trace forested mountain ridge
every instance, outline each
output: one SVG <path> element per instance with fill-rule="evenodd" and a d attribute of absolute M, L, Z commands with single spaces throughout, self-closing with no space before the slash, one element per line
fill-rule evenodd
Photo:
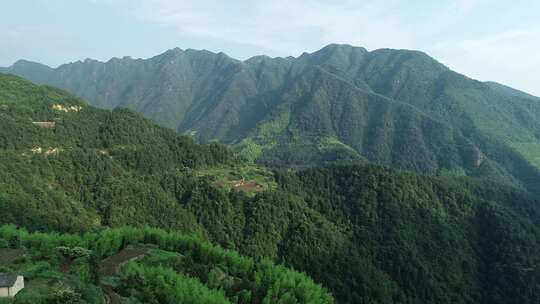
<path fill-rule="evenodd" d="M 138 220 L 142 222 L 154 221 L 155 226 L 172 227 L 179 225 L 190 226 L 190 222 L 186 221 L 185 214 L 170 197 L 156 187 L 151 187 L 141 174 L 152 174 L 193 169 L 206 166 L 234 164 L 237 158 L 223 146 L 215 144 L 197 145 L 190 138 L 178 135 L 173 131 L 159 127 L 132 112 L 120 109 L 111 112 L 97 109 L 58 89 L 38 86 L 14 76 L 0 75 L 0 153 L 2 169 L 0 183 L 5 191 L 0 194 L 0 205 L 3 213 L 2 222 L 15 222 L 33 229 L 85 230 L 105 224 L 134 224 Z M 137 170 L 124 168 L 123 164 L 136 166 Z M 159 205 L 152 206 L 148 201 L 159 201 Z M 115 199 L 116 194 L 121 192 L 122 200 Z M 191 228 L 198 229 L 194 223 Z"/>
<path fill-rule="evenodd" d="M 540 293 L 540 201 L 530 193 L 496 183 L 466 178 L 422 176 L 377 166 L 333 166 L 296 171 L 275 171 L 272 175 L 260 168 L 256 170 L 219 144 L 196 145 L 190 138 L 157 126 L 129 110 L 99 110 L 58 89 L 35 85 L 15 76 L 0 76 L 0 224 L 14 224 L 31 230 L 70 232 L 102 231 L 108 227 L 148 225 L 193 234 L 257 259 L 266 258 L 307 273 L 317 282 L 329 289 L 339 303 L 538 303 Z M 160 276 L 159 272 L 131 266 L 119 291 L 129 296 L 132 278 Z M 170 253 L 158 253 L 146 262 L 169 267 Z M 50 250 L 54 247 L 40 246 L 38 240 L 60 236 L 24 237 L 28 245 Z M 191 275 L 201 274 L 202 281 L 211 269 L 198 265 Z M 130 237 L 115 237 L 113 245 L 130 244 Z M 270 184 L 263 188 L 244 187 L 248 183 Z M 2 230 L 13 236 L 12 228 Z"/>
<path fill-rule="evenodd" d="M 369 52 L 365 49 L 346 45 L 330 45 L 314 53 L 305 53 L 298 57 L 274 58 L 259 56 L 243 61 L 233 59 L 222 53 L 203 51 L 174 49 L 149 59 L 115 58 L 107 62 L 88 60 L 63 65 L 55 69 L 23 61 L 3 70 L 32 80 L 66 89 L 99 107 L 111 109 L 119 106 L 130 108 L 163 125 L 183 133 L 188 133 L 204 141 L 215 140 L 232 145 L 246 157 L 268 165 L 296 165 L 317 164 L 336 161 L 368 161 L 421 172 L 461 175 L 483 176 L 532 189 L 540 189 L 540 161 L 537 154 L 540 149 L 540 99 L 495 83 L 481 83 L 454 72 L 425 54 L 417 51 L 382 49 Z"/>

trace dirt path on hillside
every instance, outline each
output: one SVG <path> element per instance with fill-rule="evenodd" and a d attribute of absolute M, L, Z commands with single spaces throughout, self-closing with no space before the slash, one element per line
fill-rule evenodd
<path fill-rule="evenodd" d="M 12 263 L 18 259 L 23 257 L 24 255 L 24 250 L 22 249 L 0 249 L 0 265 L 7 265 Z"/>
<path fill-rule="evenodd" d="M 122 250 L 116 254 L 105 259 L 101 263 L 101 272 L 102 276 L 117 276 L 121 266 L 128 262 L 137 260 L 143 258 L 148 251 L 148 249 L 142 248 L 137 248 L 129 247 Z M 104 292 L 105 300 L 105 304 L 119 304 L 123 303 L 122 298 L 119 294 L 114 291 L 113 287 L 105 284 L 101 284 L 101 287 Z"/>
<path fill-rule="evenodd" d="M 101 264 L 102 275 L 107 276 L 113 276 L 117 275 L 119 270 L 122 265 L 128 262 L 140 259 L 144 257 L 148 250 L 144 248 L 132 248 L 128 247 L 119 252 L 118 253 L 103 260 Z"/>
<path fill-rule="evenodd" d="M 122 304 L 122 300 L 121 296 L 116 293 L 111 286 L 105 285 L 102 284 L 101 287 L 104 292 L 105 298 L 105 303 L 108 304 Z"/>

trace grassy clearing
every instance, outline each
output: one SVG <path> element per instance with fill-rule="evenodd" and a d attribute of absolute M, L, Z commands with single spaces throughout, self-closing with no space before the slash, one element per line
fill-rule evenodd
<path fill-rule="evenodd" d="M 259 192 L 277 188 L 277 185 L 274 179 L 273 173 L 267 169 L 251 165 L 242 165 L 242 166 L 215 168 L 198 170 L 197 175 L 201 177 L 206 176 L 211 177 L 218 186 L 228 189 L 235 189 L 246 192 L 248 194 L 255 194 Z"/>

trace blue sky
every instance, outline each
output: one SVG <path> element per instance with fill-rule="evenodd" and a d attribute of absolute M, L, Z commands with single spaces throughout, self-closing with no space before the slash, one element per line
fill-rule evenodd
<path fill-rule="evenodd" d="M 304 51 L 314 51 L 329 43 L 345 43 L 365 47 L 369 50 L 386 47 L 422 50 L 453 69 L 476 79 L 497 81 L 540 96 L 540 17 L 540 0 L 515 0 L 511 1 L 489 0 L 382 0 L 376 1 L 322 0 L 274 0 L 270 1 L 248 0 L 201 0 L 197 1 L 167 0 L 15 0 L 3 2 L 0 8 L 0 66 L 7 66 L 22 58 L 56 66 L 63 63 L 89 58 L 103 60 L 125 56 L 148 58 L 174 47 L 222 51 L 235 58 L 244 59 L 254 55 L 264 54 L 272 56 L 298 56 Z"/>

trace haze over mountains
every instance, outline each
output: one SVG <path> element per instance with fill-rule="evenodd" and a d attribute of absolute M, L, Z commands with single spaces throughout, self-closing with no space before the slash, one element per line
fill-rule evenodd
<path fill-rule="evenodd" d="M 235 60 L 222 53 L 174 49 L 149 59 L 114 58 L 107 62 L 88 60 L 63 65 L 55 69 L 36 63 L 21 61 L 0 71 L 16 74 L 38 83 L 52 85 L 69 91 L 96 106 L 108 109 L 123 107 L 132 109 L 168 128 L 193 135 L 202 141 L 217 141 L 231 145 L 246 157 L 264 164 L 302 166 L 336 161 L 373 162 L 424 173 L 481 176 L 533 190 L 540 189 L 540 98 L 494 83 L 482 83 L 452 71 L 424 53 L 417 51 L 382 49 L 369 52 L 363 48 L 346 45 L 330 45 L 314 53 L 305 53 L 298 57 L 274 58 L 259 56 L 243 61 Z"/>

